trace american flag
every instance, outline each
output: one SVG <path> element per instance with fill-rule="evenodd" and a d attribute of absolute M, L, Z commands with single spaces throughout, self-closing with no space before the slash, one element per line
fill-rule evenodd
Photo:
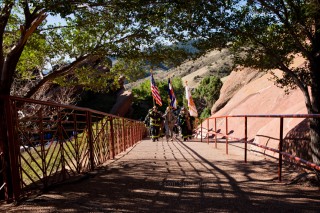
<path fill-rule="evenodd" d="M 155 83 L 153 76 L 153 74 L 151 74 L 151 89 L 152 95 L 156 103 L 160 106 L 162 106 L 162 102 L 161 98 L 160 93 Z"/>
<path fill-rule="evenodd" d="M 177 107 L 177 103 L 175 95 L 173 89 L 170 78 L 168 80 L 168 93 L 170 100 L 170 106 L 174 109 L 178 108 Z"/>

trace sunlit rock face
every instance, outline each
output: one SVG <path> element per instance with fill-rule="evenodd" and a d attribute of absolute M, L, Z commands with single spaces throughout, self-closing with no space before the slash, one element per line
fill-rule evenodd
<path fill-rule="evenodd" d="M 307 113 L 302 92 L 297 89 L 292 91 L 288 94 L 282 89 L 274 85 L 271 74 L 261 73 L 255 70 L 249 69 L 244 69 L 231 73 L 226 79 L 222 88 L 219 100 L 212 107 L 212 116 L 235 115 L 253 115 L 260 114 L 264 115 L 275 114 L 305 114 Z M 248 140 L 251 140 L 259 144 L 278 149 L 280 130 L 280 118 L 248 118 Z M 294 154 L 299 153 L 303 154 L 307 159 L 308 141 L 307 126 L 309 122 L 303 122 L 304 119 L 298 118 L 284 118 L 283 134 L 285 138 L 284 144 L 284 148 Z M 230 138 L 241 139 L 245 137 L 244 118 L 228 118 L 228 130 Z M 225 132 L 226 124 L 226 119 L 217 119 L 217 126 L 221 132 Z M 270 151 L 264 151 L 260 148 L 252 145 L 250 149 L 265 152 L 270 155 L 279 155 Z M 304 62 L 302 58 L 297 58 L 293 66 L 300 66 Z M 209 129 L 214 127 L 214 121 L 212 118 L 209 123 Z M 275 74 L 280 76 L 283 74 L 278 70 L 274 70 Z M 204 126 L 208 125 L 204 122 Z"/>
<path fill-rule="evenodd" d="M 130 112 L 133 99 L 133 96 L 131 92 L 123 89 L 122 89 L 117 93 L 117 97 L 115 105 L 113 106 L 110 112 L 110 114 L 112 114 L 123 117 L 127 115 Z"/>

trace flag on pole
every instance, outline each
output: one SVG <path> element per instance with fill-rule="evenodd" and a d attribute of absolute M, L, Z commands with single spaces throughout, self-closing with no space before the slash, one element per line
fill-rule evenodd
<path fill-rule="evenodd" d="M 151 74 L 151 89 L 152 95 L 156 103 L 160 106 L 162 106 L 162 102 L 161 98 L 160 93 L 155 83 L 153 76 L 153 74 Z"/>
<path fill-rule="evenodd" d="M 173 86 L 172 86 L 170 78 L 168 78 L 168 93 L 170 100 L 170 106 L 174 109 L 178 108 L 177 107 L 177 101 L 173 90 Z"/>
<path fill-rule="evenodd" d="M 194 102 L 190 92 L 187 83 L 185 88 L 186 92 L 186 98 L 188 102 L 188 105 L 190 116 L 194 117 L 198 117 L 198 113 Z"/>

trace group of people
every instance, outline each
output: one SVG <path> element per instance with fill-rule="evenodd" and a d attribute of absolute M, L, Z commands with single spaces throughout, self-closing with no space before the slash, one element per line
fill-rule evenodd
<path fill-rule="evenodd" d="M 174 135 L 178 136 L 181 132 L 182 139 L 185 141 L 192 138 L 193 126 L 193 122 L 194 118 L 190 116 L 190 115 L 187 109 L 183 107 L 181 108 L 179 113 L 177 115 L 169 105 L 164 113 L 160 112 L 156 106 L 149 110 L 147 115 L 144 121 L 145 125 L 149 127 L 149 131 L 152 141 L 158 141 L 160 137 L 166 137 L 166 141 L 173 140 Z"/>

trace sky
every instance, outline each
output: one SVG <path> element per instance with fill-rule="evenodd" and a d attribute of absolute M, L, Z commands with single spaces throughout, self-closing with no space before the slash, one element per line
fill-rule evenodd
<path fill-rule="evenodd" d="M 48 24 L 56 24 L 61 23 L 59 24 L 64 25 L 66 23 L 65 20 L 60 17 L 60 15 L 54 15 L 56 16 L 49 15 L 47 18 Z"/>

